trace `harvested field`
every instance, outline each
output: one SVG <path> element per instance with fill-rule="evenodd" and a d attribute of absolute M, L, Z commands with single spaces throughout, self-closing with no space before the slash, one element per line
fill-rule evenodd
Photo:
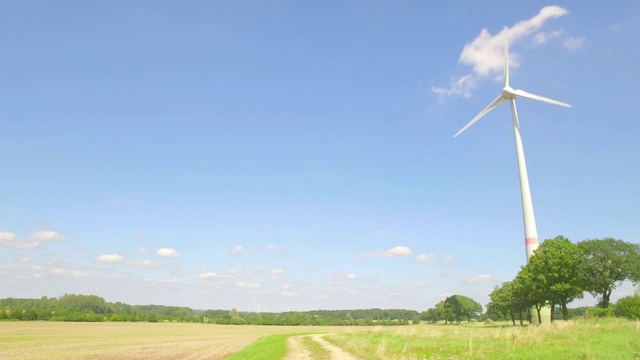
<path fill-rule="evenodd" d="M 179 323 L 75 323 L 53 322 L 0 322 L 0 359 L 130 359 L 223 359 L 264 336 L 279 333 L 294 333 L 312 331 L 318 328 L 304 327 L 241 326 Z"/>

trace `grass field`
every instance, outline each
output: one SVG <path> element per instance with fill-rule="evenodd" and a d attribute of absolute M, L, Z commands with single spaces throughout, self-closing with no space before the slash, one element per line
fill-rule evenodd
<path fill-rule="evenodd" d="M 377 359 L 619 359 L 640 360 L 640 323 L 619 319 L 594 319 L 557 323 L 553 325 L 523 327 L 428 325 L 389 327 L 314 327 L 246 326 L 170 323 L 72 323 L 50 322 L 0 322 L 0 359 L 227 359 L 231 354 L 230 360 L 270 359 L 281 360 L 286 352 L 286 339 L 293 334 L 329 333 L 325 339 L 364 360 Z M 326 352 L 308 339 L 302 338 L 302 345 L 318 358 L 326 357 Z"/>
<path fill-rule="evenodd" d="M 364 331 L 352 330 L 330 335 L 324 338 L 363 359 L 378 359 L 382 360 L 405 359 L 559 359 L 625 359 L 640 360 L 640 322 L 609 318 L 555 323 L 541 326 L 519 327 L 506 326 L 502 327 L 428 325 L 401 327 L 391 329 L 375 328 Z"/>

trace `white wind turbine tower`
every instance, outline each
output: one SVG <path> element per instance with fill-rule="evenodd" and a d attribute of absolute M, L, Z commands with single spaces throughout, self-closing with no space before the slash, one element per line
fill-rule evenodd
<path fill-rule="evenodd" d="M 500 95 L 474 118 L 457 133 L 453 136 L 456 137 L 466 130 L 472 125 L 489 112 L 504 102 L 508 100 L 510 101 L 515 141 L 519 174 L 522 204 L 525 233 L 526 256 L 527 262 L 539 244 L 530 190 L 527 172 L 516 107 L 516 98 L 519 97 L 527 98 L 544 102 L 565 107 L 572 107 L 569 104 L 541 96 L 532 94 L 522 90 L 511 88 L 509 84 L 509 75 L 508 46 L 505 47 L 504 86 Z"/>

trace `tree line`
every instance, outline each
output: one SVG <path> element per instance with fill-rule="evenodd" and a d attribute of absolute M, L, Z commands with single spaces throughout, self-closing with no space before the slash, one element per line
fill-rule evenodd
<path fill-rule="evenodd" d="M 640 318 L 640 295 L 630 296 L 619 300 L 616 306 L 611 306 L 611 292 L 626 279 L 637 285 L 640 280 L 640 245 L 611 238 L 584 240 L 576 244 L 561 235 L 551 239 L 545 240 L 534 252 L 527 265 L 523 266 L 514 279 L 496 287 L 489 296 L 491 300 L 487 307 L 487 312 L 496 315 L 508 316 L 514 324 L 517 318 L 522 323 L 523 318 L 529 319 L 529 309 L 535 309 L 537 318 L 541 321 L 541 309 L 548 305 L 551 310 L 551 321 L 558 318 L 555 313 L 557 308 L 561 311 L 563 320 L 568 320 L 570 315 L 567 305 L 574 300 L 582 298 L 585 293 L 589 293 L 598 299 L 597 308 L 590 311 L 596 316 L 612 315 L 625 316 L 631 318 Z"/>
<path fill-rule="evenodd" d="M 489 296 L 490 301 L 483 315 L 481 305 L 470 298 L 460 295 L 451 295 L 420 315 L 422 320 L 431 322 L 458 323 L 462 321 L 487 320 L 511 320 L 514 326 L 519 319 L 521 326 L 524 320 L 530 321 L 531 309 L 536 309 L 536 315 L 540 324 L 542 307 L 550 306 L 551 312 L 551 321 L 559 319 L 567 320 L 573 316 L 617 316 L 640 320 L 640 293 L 619 299 L 615 306 L 611 304 L 610 298 L 613 290 L 624 281 L 628 280 L 635 284 L 640 283 L 640 245 L 611 238 L 585 240 L 575 244 L 563 236 L 545 240 L 534 252 L 527 265 L 523 266 L 515 278 L 496 287 Z M 583 307 L 574 309 L 568 308 L 568 304 L 575 300 L 583 297 L 584 293 L 590 293 L 599 300 L 596 308 Z"/>
<path fill-rule="evenodd" d="M 120 302 L 111 303 L 96 295 L 66 294 L 57 298 L 23 299 L 12 298 L 0 299 L 0 320 L 17 320 L 30 321 L 34 320 L 88 322 L 118 321 L 131 322 L 183 322 L 246 325 L 286 325 L 290 326 L 307 325 L 403 325 L 420 321 L 418 312 L 413 310 L 395 309 L 320 310 L 300 312 L 264 313 L 241 313 L 237 309 L 225 310 L 196 310 L 186 307 L 155 305 L 131 305 Z"/>

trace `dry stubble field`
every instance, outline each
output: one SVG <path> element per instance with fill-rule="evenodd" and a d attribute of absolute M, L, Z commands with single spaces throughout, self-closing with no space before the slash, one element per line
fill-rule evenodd
<path fill-rule="evenodd" d="M 176 323 L 117 323 L 113 322 L 97 323 L 31 322 L 0 322 L 0 359 L 131 359 L 223 359 L 236 352 L 263 336 L 280 333 L 318 332 L 318 328 L 311 327 L 259 326 L 246 326 Z"/>

